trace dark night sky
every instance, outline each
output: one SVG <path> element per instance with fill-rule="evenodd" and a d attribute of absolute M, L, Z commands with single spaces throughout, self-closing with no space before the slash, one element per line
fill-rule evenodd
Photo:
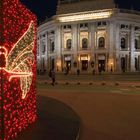
<path fill-rule="evenodd" d="M 41 21 L 45 20 L 46 17 L 50 17 L 49 18 L 54 15 L 55 15 L 56 8 L 57 2 L 57 0 L 20 0 L 25 6 L 26 4 L 26 8 L 27 6 L 31 11 L 37 15 L 39 21 Z M 140 0 L 115 0 L 118 4 L 120 8 L 128 8 L 126 9 L 130 8 L 128 9 L 132 8 L 140 11 Z"/>
<path fill-rule="evenodd" d="M 46 17 L 50 17 L 49 18 L 54 15 L 55 15 L 56 10 L 57 0 L 20 0 L 25 6 L 26 4 L 26 7 L 30 9 L 34 14 L 36 14 L 39 21 L 42 21 L 46 19 Z"/>

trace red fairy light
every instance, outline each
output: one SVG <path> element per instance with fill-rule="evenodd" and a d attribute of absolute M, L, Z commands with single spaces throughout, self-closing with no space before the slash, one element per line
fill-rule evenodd
<path fill-rule="evenodd" d="M 24 6 L 17 0 L 2 0 L 0 3 L 0 115 L 0 140 L 9 140 L 17 136 L 17 134 L 27 127 L 36 120 L 36 82 L 35 84 L 36 78 L 36 21 L 36 17 Z"/>

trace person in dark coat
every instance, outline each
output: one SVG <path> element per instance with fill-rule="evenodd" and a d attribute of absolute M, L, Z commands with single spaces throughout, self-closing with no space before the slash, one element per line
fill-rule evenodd
<path fill-rule="evenodd" d="M 52 84 L 54 87 L 55 83 L 55 71 L 53 69 L 51 72 Z"/>

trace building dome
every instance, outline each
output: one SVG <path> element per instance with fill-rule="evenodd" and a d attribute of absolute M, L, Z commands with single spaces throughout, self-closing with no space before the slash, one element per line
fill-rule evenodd
<path fill-rule="evenodd" d="M 64 14 L 78 12 L 90 11 L 95 10 L 104 9 L 115 8 L 115 4 L 113 0 L 59 0 L 57 8 L 57 12 L 55 13 L 60 14 Z"/>

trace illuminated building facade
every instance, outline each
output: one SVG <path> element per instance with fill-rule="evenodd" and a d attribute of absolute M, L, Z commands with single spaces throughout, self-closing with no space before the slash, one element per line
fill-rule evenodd
<path fill-rule="evenodd" d="M 132 10 L 117 9 L 115 4 L 113 0 L 58 0 L 57 12 L 58 13 L 49 20 L 47 20 L 38 27 L 38 52 L 37 56 L 38 62 L 38 71 L 43 71 L 51 69 L 55 69 L 56 71 L 61 72 L 65 69 L 69 70 L 69 72 L 74 73 L 79 69 L 82 73 L 91 73 L 94 69 L 97 73 L 100 71 L 107 73 L 110 72 L 133 72 L 140 71 L 140 12 Z"/>

